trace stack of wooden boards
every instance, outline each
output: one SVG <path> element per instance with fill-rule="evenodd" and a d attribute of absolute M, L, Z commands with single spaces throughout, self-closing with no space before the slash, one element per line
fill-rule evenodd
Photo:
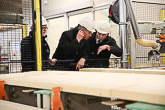
<path fill-rule="evenodd" d="M 84 69 L 80 69 L 80 71 L 93 72 L 103 72 L 118 73 L 122 73 L 120 72 L 124 73 L 128 73 L 139 74 L 148 74 L 155 75 L 153 74 L 158 75 L 165 75 L 165 71 L 155 71 L 155 68 L 154 68 L 151 70 L 147 70 L 147 71 L 144 69 L 120 69 L 104 68 L 82 68 Z M 141 102 L 137 102 L 135 103 L 129 104 L 125 106 L 125 107 L 129 109 L 142 110 L 165 110 L 165 105 L 160 105 L 148 103 Z M 156 70 L 158 70 L 157 67 Z"/>
<path fill-rule="evenodd" d="M 80 94 L 90 95 L 95 96 L 112 98 L 113 97 L 120 99 L 130 100 L 135 101 L 145 102 L 154 104 L 158 104 L 165 105 L 165 71 L 161 70 L 151 70 L 153 71 L 147 70 L 127 70 L 123 69 L 121 70 L 117 69 L 115 70 L 104 72 L 98 72 L 66 71 L 41 71 L 33 72 L 19 73 L 0 75 L 0 80 L 4 80 L 5 84 L 19 86 L 35 88 L 46 89 L 50 89 L 53 87 L 59 86 L 61 87 L 61 91 Z M 145 73 L 146 74 L 141 74 L 141 73 Z"/>

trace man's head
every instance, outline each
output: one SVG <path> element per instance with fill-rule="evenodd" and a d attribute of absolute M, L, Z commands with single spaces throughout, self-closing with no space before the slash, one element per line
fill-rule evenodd
<path fill-rule="evenodd" d="M 94 32 L 95 28 L 95 24 L 93 20 L 87 17 L 83 18 L 79 21 L 78 25 L 79 23 L 79 29 L 83 31 L 84 32 L 84 36 L 83 39 L 87 40 L 88 38 L 92 36 L 92 32 Z"/>
<path fill-rule="evenodd" d="M 110 29 L 110 23 L 108 21 L 104 20 L 100 21 L 97 23 L 96 31 L 97 29 L 97 35 L 99 40 L 102 41 L 108 36 Z"/>
<path fill-rule="evenodd" d="M 48 27 L 47 26 L 48 24 L 45 18 L 42 16 L 42 37 L 45 37 L 46 35 L 46 34 Z"/>

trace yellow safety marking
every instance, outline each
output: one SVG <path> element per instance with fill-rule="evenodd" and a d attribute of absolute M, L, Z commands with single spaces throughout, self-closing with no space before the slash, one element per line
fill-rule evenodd
<path fill-rule="evenodd" d="M 35 28 L 35 35 L 36 49 L 36 53 L 37 67 L 37 71 L 42 71 L 42 61 L 41 46 L 41 31 L 40 16 L 40 0 L 34 0 L 34 9 L 36 12 Z"/>
<path fill-rule="evenodd" d="M 26 34 L 26 25 L 23 25 L 23 37 L 24 39 L 27 35 Z"/>

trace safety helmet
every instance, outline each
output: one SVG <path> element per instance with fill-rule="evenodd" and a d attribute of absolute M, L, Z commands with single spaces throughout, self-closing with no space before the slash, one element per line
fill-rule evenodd
<path fill-rule="evenodd" d="M 96 28 L 97 32 L 104 34 L 108 34 L 110 30 L 110 23 L 106 20 L 101 20 L 103 21 L 99 21 L 97 24 Z"/>
<path fill-rule="evenodd" d="M 80 20 L 78 24 L 84 27 L 89 31 L 94 32 L 95 30 L 95 24 L 93 20 L 87 17 L 86 17 L 84 18 L 83 18 Z"/>
<path fill-rule="evenodd" d="M 48 25 L 48 24 L 45 18 L 42 16 L 42 25 Z"/>

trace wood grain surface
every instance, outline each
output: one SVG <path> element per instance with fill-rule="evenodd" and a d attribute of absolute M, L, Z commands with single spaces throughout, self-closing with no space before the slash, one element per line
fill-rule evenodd
<path fill-rule="evenodd" d="M 112 73 L 106 72 L 86 72 L 66 71 L 40 71 L 36 72 L 19 73 L 0 75 L 0 80 L 4 80 L 6 84 L 20 86 L 45 89 L 50 89 L 53 87 L 60 86 L 62 91 L 66 92 L 82 94 L 96 96 L 112 98 L 113 97 L 120 99 L 130 100 L 137 101 L 146 102 L 156 104 L 160 104 L 165 105 L 165 75 L 145 74 L 136 74 L 131 72 L 127 72 L 121 71 Z M 155 70 L 156 73 L 161 72 Z"/>
<path fill-rule="evenodd" d="M 117 73 L 123 73 L 138 74 L 150 74 L 161 75 L 165 75 L 165 70 L 150 69 L 120 69 L 106 68 L 83 68 L 81 69 L 80 70 L 80 71 L 91 72 L 102 72 Z"/>
<path fill-rule="evenodd" d="M 39 108 L 26 105 L 16 103 L 2 100 L 0 100 L 0 110 L 46 110 L 44 109 Z"/>

